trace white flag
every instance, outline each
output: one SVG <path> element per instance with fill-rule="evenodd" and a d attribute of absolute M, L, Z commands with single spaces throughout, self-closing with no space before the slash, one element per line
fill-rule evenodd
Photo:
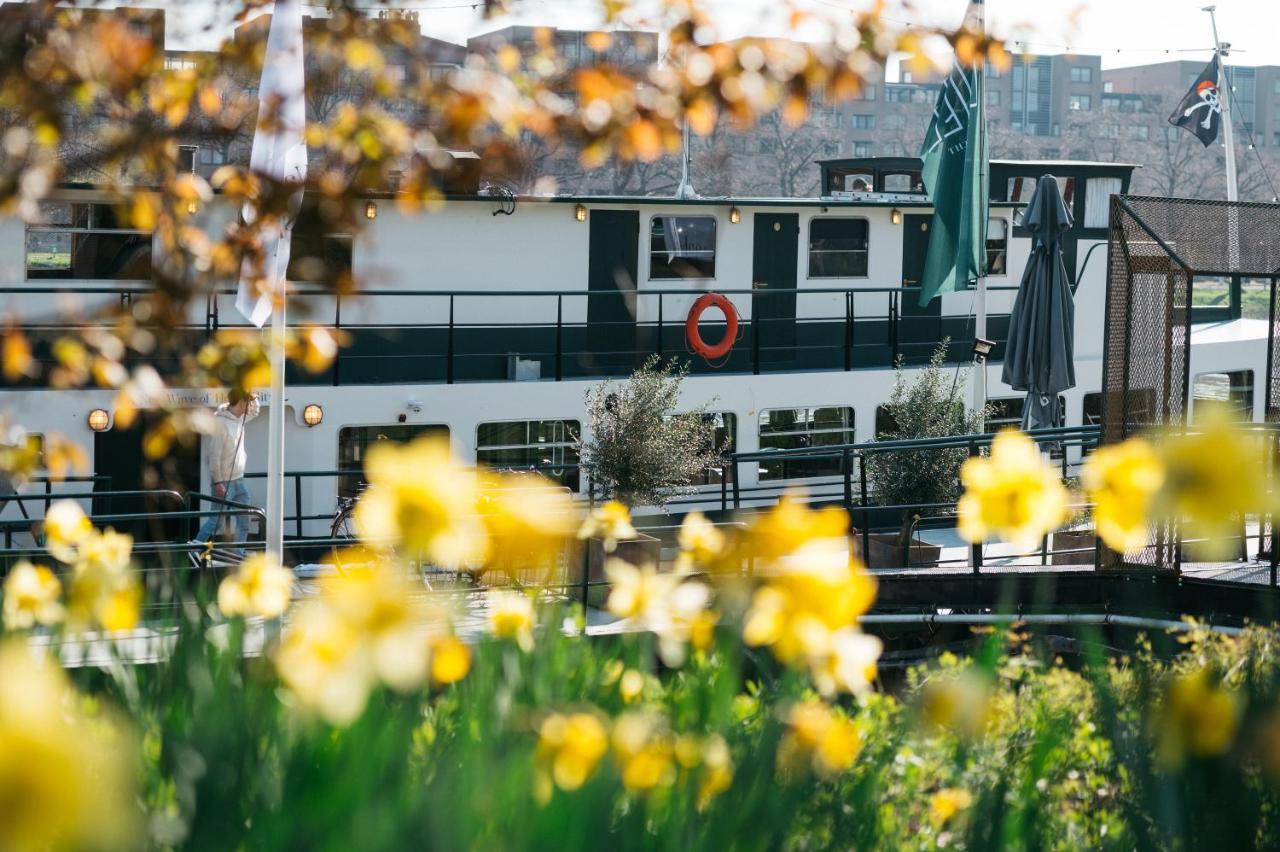
<path fill-rule="evenodd" d="M 271 19 L 259 91 L 259 118 L 252 145 L 250 167 L 252 171 L 276 180 L 296 183 L 298 187 L 290 206 L 293 214 L 273 225 L 264 226 L 260 234 L 264 257 L 262 287 L 255 286 L 253 270 L 248 262 L 242 267 L 236 301 L 237 310 L 260 329 L 272 315 L 272 293 L 283 293 L 289 260 L 292 225 L 301 203 L 302 186 L 307 172 L 307 152 L 304 139 L 305 123 L 303 33 L 301 8 L 295 0 L 277 0 Z M 254 222 L 257 213 L 251 204 L 243 209 L 246 222 Z"/>

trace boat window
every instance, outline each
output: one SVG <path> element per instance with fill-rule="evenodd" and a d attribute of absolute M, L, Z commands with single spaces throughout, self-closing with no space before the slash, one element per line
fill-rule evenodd
<path fill-rule="evenodd" d="M 1007 428 L 1020 429 L 1025 409 L 1026 396 L 993 399 L 987 400 L 991 414 L 984 420 L 984 433 L 993 434 Z M 1059 415 L 1057 426 L 1065 426 L 1066 401 L 1064 396 L 1058 395 Z M 1062 458 L 1062 446 L 1059 444 L 1049 448 L 1051 458 Z"/>
<path fill-rule="evenodd" d="M 1102 422 L 1102 412 L 1101 408 L 1102 394 L 1098 392 L 1084 394 L 1083 398 L 1082 425 L 1087 426 L 1100 426 Z"/>
<path fill-rule="evenodd" d="M 305 201 L 293 229 L 287 277 L 290 281 L 322 284 L 335 289 L 350 279 L 353 259 L 353 238 L 341 222 L 325 215 L 321 205 Z"/>
<path fill-rule="evenodd" d="M 152 274 L 152 238 L 149 231 L 133 227 L 131 222 L 122 219 L 113 205 L 88 202 L 48 201 L 39 203 L 39 222 L 27 226 L 25 256 L 26 276 L 28 280 L 109 280 L 150 281 Z"/>
<path fill-rule="evenodd" d="M 1038 183 L 1038 177 L 1014 177 L 1008 179 L 1008 187 L 1007 200 L 1011 202 L 1029 203 Z M 1073 210 L 1075 183 L 1075 177 L 1055 177 L 1068 212 Z M 1015 215 L 1015 224 L 1020 224 L 1023 211 L 1019 210 Z"/>
<path fill-rule="evenodd" d="M 899 172 L 885 173 L 884 179 L 884 192 L 917 193 L 924 193 L 925 189 L 922 180 L 921 172 L 916 171 L 909 172 Z"/>
<path fill-rule="evenodd" d="M 339 470 L 352 472 L 339 477 L 338 493 L 340 497 L 354 497 L 368 484 L 364 474 L 364 462 L 369 447 L 381 441 L 387 441 L 403 444 L 420 437 L 432 436 L 448 440 L 449 430 L 445 424 L 390 424 L 382 425 L 344 427 L 339 430 L 338 447 Z"/>
<path fill-rule="evenodd" d="M 1234 419 L 1245 421 L 1252 421 L 1254 384 L 1252 369 L 1239 371 L 1204 373 L 1195 376 L 1192 391 L 1193 402 L 1192 417 L 1193 422 L 1202 422 L 1208 410 L 1215 406 L 1225 405 L 1231 412 Z"/>
<path fill-rule="evenodd" d="M 714 448 L 726 457 L 736 450 L 737 417 L 734 413 L 726 412 L 722 413 L 709 413 L 704 416 L 715 424 Z M 691 479 L 689 484 L 694 486 L 719 485 L 722 481 L 733 482 L 733 465 L 726 463 L 724 467 L 708 467 Z"/>
<path fill-rule="evenodd" d="M 1234 294 L 1233 282 L 1231 276 L 1195 276 L 1192 280 L 1192 322 L 1207 322 L 1231 320 Z"/>
<path fill-rule="evenodd" d="M 708 216 L 691 217 L 671 216 L 654 216 L 651 221 L 650 264 L 649 279 L 715 278 L 716 239 L 716 218 Z"/>
<path fill-rule="evenodd" d="M 868 271 L 869 224 L 865 218 L 812 218 L 810 222 L 808 258 L 808 277 L 813 278 L 844 277 L 867 277 Z"/>
<path fill-rule="evenodd" d="M 986 242 L 986 252 L 987 276 L 1003 276 L 1007 274 L 1008 230 L 1008 221 L 1001 217 L 990 217 L 988 224 L 988 230 Z"/>
<path fill-rule="evenodd" d="M 759 414 L 759 446 L 762 451 L 835 446 L 854 442 L 855 411 L 852 407 L 832 406 L 824 407 L 768 410 Z M 842 458 L 838 452 L 828 456 L 760 461 L 758 478 L 763 481 L 840 475 Z"/>
<path fill-rule="evenodd" d="M 1120 178 L 1108 177 L 1104 178 L 1089 178 L 1086 182 L 1085 219 L 1084 228 L 1108 228 L 1110 201 L 1111 196 L 1120 194 L 1122 183 Z"/>
<path fill-rule="evenodd" d="M 838 191 L 853 192 L 872 192 L 874 188 L 874 172 L 868 171 L 855 171 L 847 172 L 839 176 L 840 184 L 833 188 Z M 869 143 L 861 143 L 865 146 Z"/>
<path fill-rule="evenodd" d="M 548 420 L 544 421 L 517 421 L 480 423 L 477 432 L 477 463 L 494 469 L 513 471 L 538 471 L 554 481 L 575 491 L 579 488 L 578 454 L 576 442 L 580 432 L 580 422 L 576 420 Z"/>

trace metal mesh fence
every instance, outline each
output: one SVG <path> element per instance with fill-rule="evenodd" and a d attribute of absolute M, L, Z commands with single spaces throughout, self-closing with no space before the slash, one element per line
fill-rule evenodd
<path fill-rule="evenodd" d="M 1274 292 L 1280 265 L 1280 205 L 1116 195 L 1111 205 L 1103 374 L 1102 442 L 1116 442 L 1149 427 L 1185 423 L 1189 391 L 1192 285 L 1197 276 L 1265 278 L 1271 283 L 1265 413 L 1268 421 L 1280 420 L 1280 379 L 1275 375 L 1280 353 L 1280 312 Z M 1177 525 L 1166 523 L 1153 526 L 1147 548 L 1123 554 L 1104 552 L 1102 564 L 1107 567 L 1143 567 L 1177 570 L 1180 553 Z"/>

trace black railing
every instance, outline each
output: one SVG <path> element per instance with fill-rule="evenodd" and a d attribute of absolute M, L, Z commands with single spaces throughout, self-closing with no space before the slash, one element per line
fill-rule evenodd
<path fill-rule="evenodd" d="M 325 291 L 298 289 L 291 318 L 315 322 L 332 306 L 332 321 L 323 324 L 353 336 L 324 376 L 290 375 L 290 382 L 346 384 L 504 380 L 515 379 L 519 360 L 540 379 L 558 381 L 628 373 L 649 357 L 691 357 L 694 372 L 760 373 L 811 370 L 847 370 L 891 367 L 900 356 L 924 362 L 943 337 L 954 341 L 949 360 L 968 360 L 973 329 L 972 317 L 914 313 L 905 301 L 917 292 L 896 287 L 810 287 L 790 289 L 698 288 L 673 289 L 665 287 L 619 293 L 581 290 L 423 290 L 367 289 L 353 297 Z M 686 341 L 684 309 L 690 301 L 710 290 L 738 299 L 743 316 L 735 349 L 714 365 L 692 356 Z M 0 288 L 0 295 L 63 294 L 118 297 L 125 307 L 148 287 L 15 287 Z M 245 322 L 227 322 L 217 302 L 235 291 L 220 288 L 212 294 L 202 325 L 190 324 L 186 329 L 209 336 L 220 328 L 249 328 Z M 351 319 L 351 300 L 391 315 L 369 323 Z M 27 321 L 26 329 L 48 332 L 84 328 L 82 319 L 67 323 Z M 726 325 L 710 313 L 702 324 L 707 340 L 718 340 Z M 989 335 L 1002 344 L 1007 315 L 992 315 Z M 991 292 L 1017 290 L 1011 286 L 993 286 Z M 163 369 L 178 365 L 156 362 Z M 992 355 L 1001 358 L 1002 345 Z"/>

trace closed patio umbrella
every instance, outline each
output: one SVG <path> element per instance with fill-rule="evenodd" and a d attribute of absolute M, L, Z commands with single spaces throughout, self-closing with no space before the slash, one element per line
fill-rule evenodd
<path fill-rule="evenodd" d="M 1032 233 L 1032 246 L 1012 311 L 1003 369 L 1003 381 L 1015 389 L 1028 393 L 1021 422 L 1024 429 L 1059 426 L 1061 414 L 1058 395 L 1075 384 L 1074 359 L 1074 300 L 1061 249 L 1061 233 L 1071 227 L 1071 219 L 1055 179 L 1048 175 L 1041 177 L 1020 224 Z"/>

